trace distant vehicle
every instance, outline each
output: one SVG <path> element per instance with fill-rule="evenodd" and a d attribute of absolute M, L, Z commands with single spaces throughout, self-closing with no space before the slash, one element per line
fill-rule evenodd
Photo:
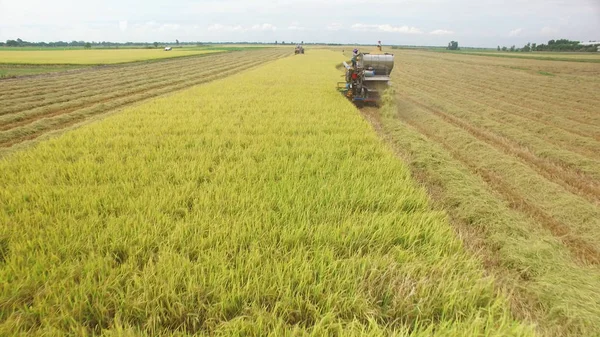
<path fill-rule="evenodd" d="M 172 47 L 165 47 L 165 49 L 163 50 L 167 51 L 171 51 L 172 49 Z"/>

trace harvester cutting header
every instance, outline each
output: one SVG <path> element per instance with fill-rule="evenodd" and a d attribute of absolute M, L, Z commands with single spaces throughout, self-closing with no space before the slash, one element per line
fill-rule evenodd
<path fill-rule="evenodd" d="M 379 103 L 381 96 L 381 92 L 387 88 L 390 80 L 390 76 L 394 66 L 394 55 L 387 53 L 379 53 L 375 54 L 363 53 L 359 53 L 357 48 L 353 52 L 352 64 L 350 65 L 346 62 L 342 62 L 346 70 L 345 77 L 345 82 L 338 82 L 338 91 L 341 92 L 353 102 L 357 104 L 369 103 Z M 381 49 L 380 44 L 378 44 L 379 52 Z"/>

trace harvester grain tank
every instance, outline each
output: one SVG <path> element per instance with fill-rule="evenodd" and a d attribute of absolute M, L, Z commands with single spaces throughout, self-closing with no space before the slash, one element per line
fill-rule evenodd
<path fill-rule="evenodd" d="M 388 87 L 392 70 L 394 66 L 394 55 L 389 53 L 377 54 L 361 53 L 356 56 L 356 61 L 351 66 L 345 62 L 343 64 L 346 70 L 345 77 L 345 82 L 338 82 L 338 91 L 342 92 L 349 99 L 358 105 L 365 103 L 378 103 L 381 98 L 381 93 Z"/>

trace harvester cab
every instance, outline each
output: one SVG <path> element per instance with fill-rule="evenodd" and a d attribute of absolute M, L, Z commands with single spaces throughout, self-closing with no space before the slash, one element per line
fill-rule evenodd
<path fill-rule="evenodd" d="M 356 61 L 350 64 L 343 62 L 345 69 L 345 82 L 338 82 L 337 89 L 358 106 L 366 103 L 372 103 L 376 104 L 380 101 L 382 92 L 388 87 L 392 70 L 394 66 L 394 55 L 389 53 L 377 54 L 361 53 L 356 56 Z"/>
<path fill-rule="evenodd" d="M 295 48 L 295 52 L 296 56 L 298 54 L 304 54 L 304 49 L 302 45 L 297 45 L 297 47 Z"/>

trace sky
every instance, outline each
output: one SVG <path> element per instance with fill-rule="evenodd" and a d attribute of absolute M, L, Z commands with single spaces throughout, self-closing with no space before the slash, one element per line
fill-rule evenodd
<path fill-rule="evenodd" d="M 551 39 L 565 38 L 582 41 L 600 40 L 600 0 L 318 0 L 120 0 L 0 0 L 0 41 L 20 38 L 27 41 L 84 41 L 143 42 L 166 41 L 239 42 L 243 41 L 264 42 L 311 42 L 315 43 L 374 44 L 379 40 L 388 45 L 447 45 L 450 40 L 459 41 L 460 46 L 485 47 L 523 45 L 529 42 L 543 43 Z"/>

